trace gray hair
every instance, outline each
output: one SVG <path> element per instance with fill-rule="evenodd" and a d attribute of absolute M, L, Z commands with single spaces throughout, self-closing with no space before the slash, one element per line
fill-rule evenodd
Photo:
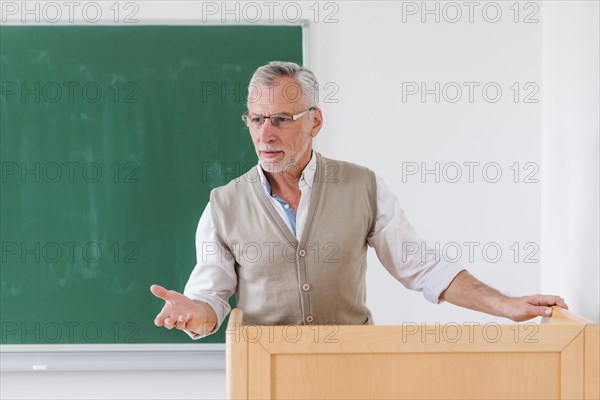
<path fill-rule="evenodd" d="M 254 73 L 250 81 L 248 88 L 248 93 L 247 104 L 253 101 L 250 96 L 253 87 L 258 86 L 265 86 L 270 87 L 274 86 L 276 80 L 282 77 L 290 77 L 295 79 L 298 84 L 298 93 L 294 96 L 295 101 L 301 101 L 307 107 L 318 107 L 319 101 L 319 89 L 318 82 L 314 73 L 308 68 L 302 67 L 295 63 L 289 62 L 285 62 L 273 61 L 266 65 L 259 67 Z"/>

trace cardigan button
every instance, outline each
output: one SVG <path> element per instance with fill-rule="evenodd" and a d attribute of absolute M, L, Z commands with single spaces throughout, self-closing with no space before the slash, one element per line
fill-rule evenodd
<path fill-rule="evenodd" d="M 302 289 L 306 292 L 310 290 L 310 284 L 306 283 L 302 285 Z"/>
<path fill-rule="evenodd" d="M 305 320 L 306 320 L 307 323 L 312 323 L 314 321 L 314 317 L 312 315 L 308 315 L 310 316 L 307 316 Z"/>
<path fill-rule="evenodd" d="M 299 253 L 298 253 L 300 257 L 304 257 L 306 255 L 306 251 L 303 249 L 299 250 Z"/>

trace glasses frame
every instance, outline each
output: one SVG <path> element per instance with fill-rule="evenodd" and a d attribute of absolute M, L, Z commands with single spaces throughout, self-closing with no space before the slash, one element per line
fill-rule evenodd
<path fill-rule="evenodd" d="M 300 118 L 304 115 L 308 113 L 317 109 L 317 106 L 313 106 L 299 113 L 294 115 L 282 114 L 275 114 L 268 116 L 261 116 L 263 120 L 261 127 L 265 125 L 265 119 L 269 119 L 273 127 L 280 128 L 279 124 L 273 123 L 272 117 L 287 117 L 291 118 L 292 122 L 293 122 Z M 250 128 L 248 123 L 249 111 L 246 111 L 241 117 L 245 125 Z"/>

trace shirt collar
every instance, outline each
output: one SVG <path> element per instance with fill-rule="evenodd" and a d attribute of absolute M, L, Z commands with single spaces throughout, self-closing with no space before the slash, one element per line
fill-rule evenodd
<path fill-rule="evenodd" d="M 311 157 L 309 162 L 306 166 L 301 175 L 299 182 L 299 189 L 306 185 L 311 189 L 312 189 L 314 182 L 317 160 L 316 153 L 313 149 L 311 152 Z M 270 186 L 262 168 L 259 159 L 257 167 L 259 178 L 261 182 L 269 194 L 271 194 Z"/>

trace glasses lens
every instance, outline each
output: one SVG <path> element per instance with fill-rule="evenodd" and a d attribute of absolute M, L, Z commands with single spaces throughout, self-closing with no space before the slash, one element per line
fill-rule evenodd
<path fill-rule="evenodd" d="M 282 115 L 274 115 L 270 117 L 272 124 L 276 127 L 286 127 L 292 124 L 292 118 L 288 116 Z"/>
<path fill-rule="evenodd" d="M 255 128 L 259 128 L 264 124 L 265 120 L 266 119 L 262 116 L 252 116 L 250 119 L 251 126 Z"/>
<path fill-rule="evenodd" d="M 244 114 L 243 116 L 242 114 L 242 119 L 246 125 L 247 126 L 251 128 L 259 128 L 263 125 L 265 117 L 261 116 Z"/>

